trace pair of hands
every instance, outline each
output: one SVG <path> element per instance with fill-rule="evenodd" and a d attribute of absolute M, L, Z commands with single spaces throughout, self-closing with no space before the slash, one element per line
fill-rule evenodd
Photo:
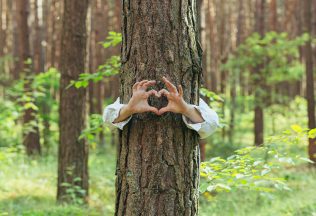
<path fill-rule="evenodd" d="M 125 109 L 129 111 L 131 115 L 135 113 L 153 112 L 158 115 L 162 115 L 166 112 L 171 112 L 184 114 L 189 110 L 189 105 L 184 101 L 183 96 L 183 89 L 181 85 L 178 86 L 179 91 L 167 78 L 163 77 L 163 80 L 168 90 L 162 89 L 158 92 L 155 90 L 146 91 L 148 87 L 155 85 L 157 81 L 151 81 L 145 80 L 137 82 L 133 85 L 133 93 L 132 97 L 129 102 L 126 106 Z M 167 97 L 168 101 L 168 105 L 158 110 L 157 108 L 149 105 L 148 102 L 148 97 L 153 95 L 159 98 L 163 95 Z"/>
<path fill-rule="evenodd" d="M 124 105 L 121 109 L 118 117 L 114 121 L 113 123 L 117 123 L 122 121 L 126 119 L 130 116 L 136 113 L 153 112 L 157 114 L 157 115 L 161 115 L 166 112 L 171 112 L 178 113 L 182 114 L 188 118 L 194 123 L 200 123 L 204 121 L 204 120 L 200 113 L 196 110 L 194 106 L 185 102 L 183 98 L 183 90 L 181 85 L 178 86 L 179 90 L 167 79 L 163 76 L 163 80 L 168 90 L 163 89 L 158 92 L 154 90 L 147 91 L 147 88 L 156 84 L 156 81 L 151 81 L 145 80 L 137 82 L 133 85 L 133 94 L 128 104 Z M 148 96 L 155 95 L 156 97 L 166 96 L 168 100 L 168 105 L 158 110 L 156 107 L 153 107 L 148 104 Z"/>

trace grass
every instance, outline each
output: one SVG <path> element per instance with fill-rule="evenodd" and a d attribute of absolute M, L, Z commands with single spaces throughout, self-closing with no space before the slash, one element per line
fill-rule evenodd
<path fill-rule="evenodd" d="M 90 171 L 90 206 L 61 205 L 57 205 L 55 201 L 56 187 L 56 162 L 55 158 L 51 156 L 35 160 L 31 160 L 19 155 L 13 156 L 4 161 L 0 166 L 0 215 L 25 216 L 62 216 L 66 215 L 75 216 L 96 215 L 105 216 L 114 214 L 115 180 L 114 169 L 115 171 L 115 149 L 109 148 L 103 153 L 92 153 L 89 161 Z M 200 216 L 239 216 L 258 215 L 262 216 L 279 215 L 299 215 L 306 216 L 316 215 L 316 202 L 314 190 L 316 187 L 316 172 L 303 165 L 299 167 L 291 167 L 281 172 L 280 175 L 288 180 L 291 191 L 278 192 L 270 194 L 261 194 L 255 191 L 241 191 L 223 192 L 214 197 L 210 200 L 201 194 L 200 205 Z"/>

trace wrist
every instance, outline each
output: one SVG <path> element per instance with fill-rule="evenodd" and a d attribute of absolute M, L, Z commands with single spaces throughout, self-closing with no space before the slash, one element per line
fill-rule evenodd
<path fill-rule="evenodd" d="M 129 104 L 124 105 L 121 109 L 121 114 L 125 116 L 129 116 L 133 114 L 134 114 L 133 110 Z"/>
<path fill-rule="evenodd" d="M 196 109 L 190 104 L 185 103 L 184 108 L 182 112 L 182 114 L 188 117 L 188 115 L 189 117 L 191 112 L 192 114 L 192 110 Z"/>

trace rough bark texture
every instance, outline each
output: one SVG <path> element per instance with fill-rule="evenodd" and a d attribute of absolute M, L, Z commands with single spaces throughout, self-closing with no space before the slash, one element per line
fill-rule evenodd
<path fill-rule="evenodd" d="M 67 187 L 61 185 L 65 182 L 77 185 L 86 191 L 86 196 L 88 193 L 88 168 L 87 164 L 88 160 L 88 146 L 83 139 L 79 140 L 79 137 L 85 125 L 85 105 L 86 91 L 84 88 L 76 89 L 74 87 L 66 88 L 69 85 L 70 81 L 78 79 L 78 75 L 84 71 L 84 67 L 86 52 L 86 18 L 88 6 L 88 0 L 83 0 L 79 1 L 73 0 L 64 0 L 64 13 L 62 39 L 61 67 L 60 100 L 60 139 L 59 150 L 58 173 L 58 184 L 57 199 L 60 201 L 70 201 L 67 193 L 66 192 Z M 75 181 L 76 178 L 80 178 L 80 181 Z"/>
<path fill-rule="evenodd" d="M 306 95 L 307 101 L 308 121 L 308 125 L 309 129 L 311 129 L 316 128 L 315 111 L 314 85 L 313 72 L 313 56 L 311 42 L 312 41 L 308 40 L 305 45 L 305 49 L 306 69 Z M 312 34 L 312 22 L 311 24 L 312 16 L 312 1 L 310 0 L 305 0 L 304 3 L 304 32 L 306 32 L 310 34 Z M 316 162 L 316 140 L 315 138 L 313 139 L 309 139 L 309 155 L 310 159 Z"/>
<path fill-rule="evenodd" d="M 116 215 L 198 215 L 199 157 L 198 135 L 193 130 L 189 130 L 184 124 L 180 115 L 169 113 L 159 117 L 150 113 L 134 115 L 129 123 L 120 134 L 120 145 L 117 162 L 116 203 Z M 194 1 L 184 0 L 180 1 L 174 0 L 163 0 L 159 1 L 151 0 L 124 0 L 122 6 L 123 10 L 122 29 L 123 38 L 121 54 L 122 60 L 122 68 L 120 76 L 121 88 L 120 87 L 121 102 L 127 103 L 132 93 L 132 85 L 137 81 L 144 79 L 151 79 L 159 81 L 164 74 L 176 85 L 182 84 L 185 93 L 184 97 L 187 102 L 197 104 L 199 83 L 201 74 L 201 50 L 197 35 L 196 6 Z M 157 107 L 161 107 L 167 104 L 166 99 L 149 98 L 150 103 Z M 159 89 L 164 88 L 160 81 L 155 88 Z"/>

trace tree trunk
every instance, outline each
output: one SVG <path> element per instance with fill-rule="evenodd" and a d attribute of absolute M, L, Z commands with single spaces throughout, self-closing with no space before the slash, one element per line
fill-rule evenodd
<path fill-rule="evenodd" d="M 316 128 L 315 111 L 314 85 L 313 70 L 313 56 L 312 51 L 311 40 L 308 40 L 305 45 L 305 49 L 306 69 L 306 95 L 307 101 L 308 121 L 308 125 L 309 129 L 311 129 Z M 312 12 L 311 14 L 312 6 L 312 0 L 305 0 L 304 3 L 304 32 L 308 33 L 312 36 L 312 22 L 311 24 L 312 16 Z M 315 138 L 313 139 L 309 139 L 309 144 L 308 151 L 310 159 L 316 162 L 316 140 Z"/>
<path fill-rule="evenodd" d="M 5 31 L 4 33 L 2 25 L 3 19 L 2 21 L 3 7 L 2 0 L 0 0 L 0 15 L 1 13 L 0 20 L 0 58 L 2 58 L 4 54 L 4 47 Z M 0 73 L 2 73 L 2 65 L 0 65 Z"/>
<path fill-rule="evenodd" d="M 276 31 L 277 33 L 278 29 L 278 24 L 277 7 L 277 0 L 271 0 L 270 3 L 270 30 L 272 31 Z"/>
<path fill-rule="evenodd" d="M 233 74 L 231 76 L 231 82 L 230 95 L 231 99 L 230 112 L 229 132 L 228 134 L 229 142 L 233 144 L 234 138 L 233 140 L 234 135 L 235 123 L 235 112 L 237 108 L 236 98 L 237 94 L 236 90 L 237 86 L 237 79 L 240 74 L 236 74 L 233 70 Z M 237 47 L 243 42 L 244 38 L 244 1 L 240 0 L 238 4 L 238 11 L 237 24 L 236 43 L 236 47 Z"/>
<path fill-rule="evenodd" d="M 16 2 L 17 16 L 17 20 L 18 26 L 17 24 L 19 47 L 19 72 L 24 73 L 26 77 L 24 86 L 24 90 L 27 94 L 31 94 L 30 77 L 32 73 L 33 67 L 32 69 L 32 64 L 27 64 L 24 62 L 31 58 L 30 49 L 29 35 L 28 18 L 28 11 L 30 6 L 28 0 L 20 0 Z M 39 129 L 38 129 L 35 110 L 29 108 L 24 111 L 23 122 L 24 129 L 23 134 L 23 144 L 26 148 L 26 152 L 28 155 L 39 154 L 41 153 L 40 139 L 39 134 Z M 32 125 L 36 122 L 34 126 Z"/>
<path fill-rule="evenodd" d="M 181 115 L 168 113 L 160 117 L 150 113 L 134 115 L 132 119 L 120 134 L 120 145 L 117 164 L 116 199 L 115 215 L 198 215 L 199 179 L 199 149 L 197 133 L 187 128 L 181 119 Z M 184 88 L 184 98 L 188 103 L 197 104 L 199 96 L 198 92 L 201 73 L 201 49 L 198 42 L 195 1 L 160 0 L 162 1 L 148 0 L 144 1 L 127 0 L 123 2 L 123 39 L 121 52 L 122 66 L 120 77 L 121 86 L 120 90 L 121 102 L 127 103 L 131 97 L 133 84 L 137 81 L 144 79 L 158 80 L 156 89 L 160 89 L 164 86 L 160 81 L 163 75 L 167 77 L 177 85 L 181 84 Z M 150 103 L 159 108 L 167 103 L 166 99 L 150 98 Z"/>
<path fill-rule="evenodd" d="M 210 65 L 210 84 L 209 89 L 215 92 L 217 91 L 217 87 L 219 79 L 218 76 L 218 57 L 217 36 L 218 36 L 217 32 L 215 8 L 215 3 L 211 0 L 209 1 L 208 2 L 208 6 L 209 14 L 208 12 L 209 30 L 210 34 L 209 35 L 210 44 L 209 55 L 210 61 L 209 59 Z"/>
<path fill-rule="evenodd" d="M 264 65 L 260 65 L 255 68 L 254 74 L 255 73 L 256 73 L 256 77 L 254 81 L 255 93 L 255 101 L 254 116 L 255 114 L 254 120 L 254 124 L 255 144 L 258 146 L 263 144 L 264 140 L 264 121 L 263 104 L 263 100 L 261 91 L 264 91 L 264 78 L 261 71 L 263 66 Z M 255 27 L 255 31 L 258 32 L 263 38 L 265 31 L 265 0 L 257 0 L 256 2 Z"/>
<path fill-rule="evenodd" d="M 63 182 L 72 185 L 76 185 L 85 190 L 85 194 L 76 194 L 80 197 L 87 197 L 88 193 L 88 146 L 84 140 L 79 137 L 85 125 L 85 120 L 86 92 L 85 88 L 76 89 L 73 87 L 67 88 L 71 80 L 77 80 L 79 75 L 84 71 L 86 52 L 86 20 L 88 5 L 88 0 L 83 0 L 79 1 L 73 0 L 64 0 L 64 11 L 62 35 L 62 47 L 60 67 L 61 74 L 60 89 L 60 138 L 59 149 L 58 172 L 58 186 L 57 197 L 58 201 L 72 201 L 67 191 L 68 187 L 63 186 Z"/>
<path fill-rule="evenodd" d="M 34 0 L 33 5 L 34 3 L 34 21 L 35 35 L 34 46 L 33 44 L 34 50 L 34 57 L 33 55 L 34 63 L 34 70 L 36 74 L 41 73 L 39 72 L 44 72 L 43 59 L 43 55 L 41 43 L 42 41 L 42 31 L 41 27 L 39 23 L 38 8 L 38 0 Z"/>

